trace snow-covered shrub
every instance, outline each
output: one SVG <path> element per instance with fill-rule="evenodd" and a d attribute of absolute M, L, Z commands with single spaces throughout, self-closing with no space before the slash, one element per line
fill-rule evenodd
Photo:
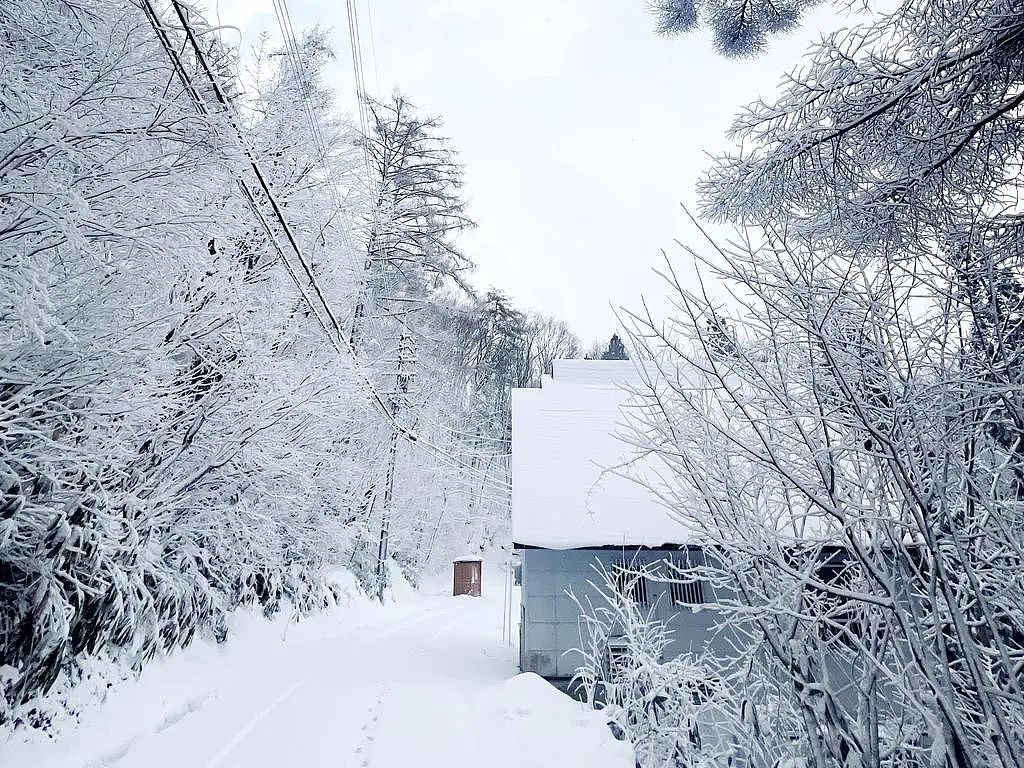
<path fill-rule="evenodd" d="M 303 610 L 322 603 L 321 569 L 347 547 L 344 494 L 333 478 L 366 463 L 338 450 L 338 430 L 369 414 L 355 388 L 352 366 L 341 363 L 294 299 L 294 287 L 276 264 L 276 257 L 234 178 L 238 149 L 216 116 L 196 110 L 141 7 L 111 0 L 85 4 L 26 0 L 0 8 L 0 59 L 5 91 L 0 138 L 0 261 L 0 571 L 0 652 L 6 665 L 3 712 L 49 688 L 61 673 L 76 674 L 76 661 L 110 648 L 137 666 L 162 649 L 187 645 L 199 631 L 223 634 L 225 613 L 250 601 L 273 613 L 285 600 Z M 337 227 L 317 228 L 334 249 L 319 278 L 336 300 L 346 297 L 346 242 Z M 292 224 L 307 237 L 315 222 L 295 216 Z"/>
<path fill-rule="evenodd" d="M 654 606 L 644 607 L 629 598 L 629 588 L 623 589 L 622 576 L 597 566 L 596 603 L 588 599 L 585 604 L 572 595 L 581 612 L 582 663 L 572 681 L 589 704 L 603 709 L 617 735 L 633 744 L 638 764 L 644 768 L 675 768 L 726 765 L 748 754 L 732 738 L 729 729 L 735 702 L 721 677 L 729 671 L 722 659 L 698 657 L 690 654 L 671 656 L 666 653 L 671 641 L 671 632 L 654 615 Z M 645 578 L 639 569 L 626 578 Z"/>
<path fill-rule="evenodd" d="M 664 466 L 656 491 L 686 526 L 722 552 L 721 567 L 739 595 L 726 610 L 747 626 L 752 678 L 776 693 L 781 709 L 758 709 L 761 734 L 786 731 L 791 711 L 807 766 L 1020 765 L 1024 751 L 1024 570 L 1024 483 L 1024 337 L 1021 190 L 1024 6 L 1017 0 L 908 0 L 862 24 L 824 37 L 774 100 L 752 104 L 732 127 L 737 146 L 717 159 L 701 187 L 705 215 L 736 226 L 733 242 L 706 241 L 707 253 L 689 253 L 722 283 L 694 288 L 674 263 L 665 271 L 675 315 L 667 324 L 637 315 L 632 335 L 647 382 L 628 439 Z M 713 295 L 718 287 L 735 299 L 728 321 Z"/>
<path fill-rule="evenodd" d="M 199 41 L 194 49 L 169 5 L 108 0 L 18 0 L 0 7 L 0 486 L 0 721 L 56 683 L 76 684 L 89 660 L 105 655 L 130 670 L 205 633 L 225 640 L 231 613 L 241 606 L 298 613 L 325 607 L 339 594 L 323 574 L 348 567 L 366 587 L 377 587 L 394 559 L 413 578 L 431 561 L 487 544 L 508 525 L 508 390 L 530 380 L 524 316 L 503 301 L 476 297 L 461 275 L 471 264 L 445 237 L 468 223 L 458 191 L 462 172 L 443 139 L 432 135 L 414 156 L 437 160 L 419 173 L 417 194 L 402 187 L 406 167 L 372 180 L 363 152 L 374 141 L 337 116 L 322 74 L 332 55 L 324 31 L 314 29 L 289 43 L 296 56 L 281 57 L 263 37 L 252 60 L 253 87 L 244 92 L 237 81 L 238 57 L 193 7 L 184 12 Z M 371 297 L 379 313 L 367 312 L 367 262 L 388 265 L 387 292 Z M 399 99 L 398 141 L 404 126 L 420 137 L 437 127 Z M 315 287 L 336 315 L 334 329 L 322 328 L 303 295 Z M 290 275 L 281 259 L 286 250 L 293 268 L 301 250 L 314 278 Z M 228 111 L 218 102 L 208 71 L 233 101 Z M 381 409 L 400 412 L 401 436 Z M 403 345 L 397 382 L 395 343 Z M 444 191 L 447 214 L 435 206 Z"/>

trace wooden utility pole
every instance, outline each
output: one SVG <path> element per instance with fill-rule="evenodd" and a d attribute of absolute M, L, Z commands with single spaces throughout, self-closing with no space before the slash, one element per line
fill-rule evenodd
<path fill-rule="evenodd" d="M 415 362 L 415 345 L 413 337 L 407 325 L 403 322 L 398 348 L 396 376 L 396 387 L 391 399 L 391 410 L 394 426 L 391 432 L 387 466 L 382 504 L 382 517 L 379 538 L 376 583 L 378 600 L 382 601 L 388 584 L 387 565 L 395 470 L 396 470 L 399 432 L 397 425 L 402 407 L 408 405 L 407 400 L 412 379 Z"/>

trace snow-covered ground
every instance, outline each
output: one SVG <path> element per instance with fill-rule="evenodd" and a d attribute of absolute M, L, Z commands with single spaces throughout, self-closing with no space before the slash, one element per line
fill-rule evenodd
<path fill-rule="evenodd" d="M 502 571 L 493 568 L 485 571 L 483 598 L 445 596 L 445 583 L 419 593 L 405 590 L 383 607 L 361 597 L 324 615 L 292 625 L 237 616 L 235 638 L 223 647 L 203 642 L 148 667 L 140 678 L 114 686 L 101 704 L 86 705 L 77 724 L 67 724 L 53 740 L 36 734 L 0 735 L 0 766 L 7 768 L 271 768 L 331 766 L 337 768 L 448 768 L 462 764 L 504 768 L 550 767 L 633 768 L 632 749 L 613 739 L 602 717 L 560 693 L 535 675 L 516 675 L 516 651 L 502 637 Z"/>

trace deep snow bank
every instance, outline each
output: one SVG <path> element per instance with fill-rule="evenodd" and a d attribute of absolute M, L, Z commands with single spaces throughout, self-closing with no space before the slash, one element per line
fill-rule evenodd
<path fill-rule="evenodd" d="M 635 755 L 629 744 L 615 740 L 602 713 L 594 710 L 562 693 L 534 673 L 524 673 L 482 692 L 479 699 L 481 721 L 493 724 L 487 738 L 490 755 L 480 763 L 492 766 L 516 766 L 520 768 L 550 768 L 554 766 L 586 766 L 590 768 L 633 768 Z"/>

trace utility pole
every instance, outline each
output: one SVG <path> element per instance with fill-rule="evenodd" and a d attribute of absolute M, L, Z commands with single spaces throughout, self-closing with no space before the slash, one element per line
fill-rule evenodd
<path fill-rule="evenodd" d="M 382 517 L 379 538 L 376 580 L 378 600 L 383 601 L 388 582 L 387 564 L 395 471 L 396 469 L 399 432 L 397 425 L 402 407 L 408 405 L 407 401 L 415 364 L 415 343 L 407 324 L 403 321 L 401 335 L 399 340 L 396 375 L 396 387 L 391 399 L 391 410 L 394 426 L 391 433 L 382 505 Z"/>

